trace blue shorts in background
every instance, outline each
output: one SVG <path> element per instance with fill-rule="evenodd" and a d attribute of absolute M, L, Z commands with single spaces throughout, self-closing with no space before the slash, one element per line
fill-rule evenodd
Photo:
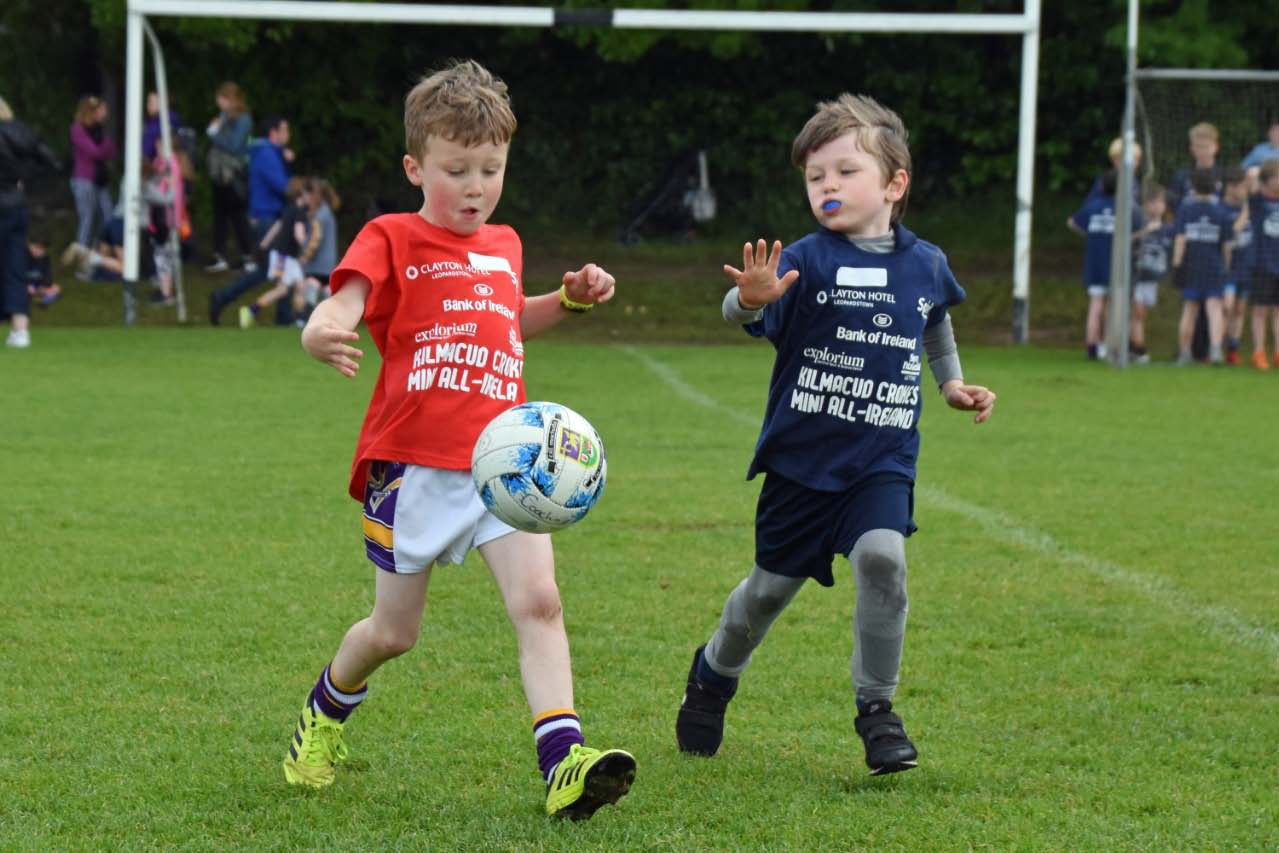
<path fill-rule="evenodd" d="M 892 529 L 909 537 L 917 528 L 913 521 L 913 480 L 896 473 L 872 474 L 845 492 L 826 492 L 814 490 L 769 471 L 765 478 L 758 502 L 756 520 L 756 565 L 767 571 L 789 577 L 811 577 L 824 586 L 833 586 L 832 564 L 836 555 L 847 556 L 863 533 L 875 529 Z"/>

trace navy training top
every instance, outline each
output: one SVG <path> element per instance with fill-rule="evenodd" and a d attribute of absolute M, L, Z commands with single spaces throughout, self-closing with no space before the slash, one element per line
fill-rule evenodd
<path fill-rule="evenodd" d="M 914 479 L 919 445 L 917 423 L 921 407 L 920 384 L 923 330 L 943 321 L 949 307 L 966 299 L 941 250 L 899 225 L 893 225 L 896 249 L 883 255 L 859 249 L 845 235 L 823 228 L 784 249 L 777 276 L 796 269 L 801 275 L 780 300 L 765 307 L 760 320 L 743 326 L 750 335 L 767 337 L 777 350 L 761 432 L 747 478 L 770 471 L 818 491 L 844 491 L 871 474 L 888 472 Z"/>
<path fill-rule="evenodd" d="M 1185 250 L 1182 262 L 1184 272 L 1183 287 L 1195 289 L 1212 289 L 1224 283 L 1224 269 L 1223 246 L 1233 240 L 1234 234 L 1233 228 L 1234 218 L 1228 210 L 1218 202 L 1201 200 L 1193 197 L 1183 202 L 1177 211 L 1174 226 L 1175 234 L 1185 236 Z"/>

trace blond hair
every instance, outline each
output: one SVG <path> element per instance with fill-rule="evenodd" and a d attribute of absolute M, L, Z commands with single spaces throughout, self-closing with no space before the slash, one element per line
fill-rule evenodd
<path fill-rule="evenodd" d="M 1219 133 L 1217 128 L 1213 124 L 1206 122 L 1201 122 L 1191 127 L 1188 132 L 1188 137 L 1191 142 L 1202 140 L 1217 143 L 1219 142 Z"/>
<path fill-rule="evenodd" d="M 1261 165 L 1259 171 L 1259 178 L 1262 183 L 1267 183 L 1279 174 L 1279 159 L 1272 158 L 1264 161 Z"/>
<path fill-rule="evenodd" d="M 74 117 L 74 121 L 82 125 L 87 127 L 91 125 L 96 116 L 97 111 L 103 102 L 99 97 L 90 95 L 82 97 L 78 102 Z"/>
<path fill-rule="evenodd" d="M 1108 147 L 1108 158 L 1112 161 L 1118 161 L 1122 155 L 1123 145 L 1123 141 L 1122 137 L 1117 137 L 1113 139 Z M 1134 160 L 1138 160 L 1142 157 L 1143 151 L 1141 146 L 1138 142 L 1133 142 L 1132 147 Z"/>
<path fill-rule="evenodd" d="M 331 210 L 335 212 L 341 208 L 341 201 L 340 197 L 334 188 L 326 179 L 312 176 L 306 179 L 305 189 L 322 202 L 328 205 Z"/>
<path fill-rule="evenodd" d="M 893 111 L 868 96 L 843 93 L 834 101 L 818 103 L 816 112 L 807 122 L 794 140 L 791 157 L 793 164 L 803 170 L 812 152 L 845 134 L 853 133 L 858 147 L 877 161 L 883 173 L 886 184 L 899 169 L 911 173 L 911 157 L 908 145 L 908 133 L 900 117 Z M 905 212 L 909 191 L 909 182 L 901 199 L 894 203 L 891 216 L 892 223 L 899 222 Z"/>
<path fill-rule="evenodd" d="M 12 120 L 14 117 L 12 110 L 7 102 L 3 97 L 0 97 L 0 121 L 5 121 Z"/>
<path fill-rule="evenodd" d="M 518 125 L 510 104 L 506 84 L 474 60 L 453 60 L 448 66 L 421 79 L 406 96 L 404 117 L 406 150 L 412 157 L 421 157 L 426 150 L 428 138 L 434 135 L 469 147 L 487 142 L 498 145 L 509 142 Z"/>

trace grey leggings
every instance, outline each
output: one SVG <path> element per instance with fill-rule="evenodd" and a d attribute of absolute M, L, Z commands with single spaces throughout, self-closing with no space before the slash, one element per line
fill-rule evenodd
<path fill-rule="evenodd" d="M 851 678 L 858 701 L 891 700 L 898 683 L 908 605 L 904 536 L 895 530 L 875 529 L 860 536 L 849 556 L 858 592 L 853 624 L 854 648 L 851 664 Z M 719 626 L 706 647 L 706 661 L 714 671 L 728 677 L 739 677 L 749 664 L 753 651 L 760 645 L 778 615 L 786 608 L 806 579 L 775 574 L 755 566 L 751 574 L 734 589 L 727 600 Z"/>

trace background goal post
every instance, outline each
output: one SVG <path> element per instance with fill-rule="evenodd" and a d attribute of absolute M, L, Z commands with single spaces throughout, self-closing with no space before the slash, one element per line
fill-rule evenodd
<path fill-rule="evenodd" d="M 124 208 L 125 219 L 124 276 L 128 295 L 138 275 L 143 84 L 144 28 L 146 17 L 202 17 L 389 24 L 555 27 L 565 25 L 589 25 L 629 29 L 782 32 L 930 33 L 980 35 L 1021 35 L 1022 50 L 1013 260 L 1013 341 L 1026 342 L 1029 332 L 1030 260 L 1033 189 L 1033 169 L 1041 0 L 1025 0 L 1022 14 L 976 13 L 867 13 L 577 8 L 336 2 L 305 0 L 128 0 L 126 27 L 126 84 Z M 161 127 L 168 124 L 167 105 L 161 101 Z M 126 305 L 126 324 L 131 320 Z"/>

